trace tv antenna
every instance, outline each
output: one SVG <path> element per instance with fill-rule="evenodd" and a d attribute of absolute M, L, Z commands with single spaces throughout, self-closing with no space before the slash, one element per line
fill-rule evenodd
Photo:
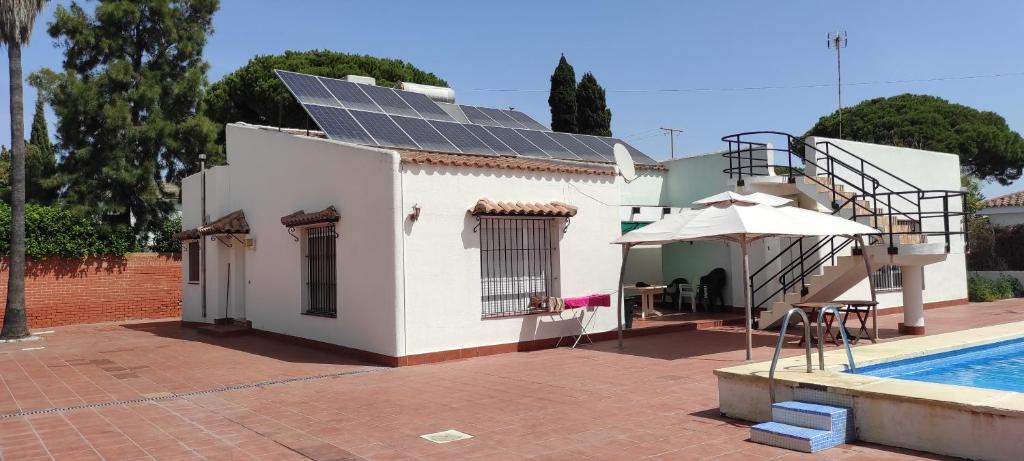
<path fill-rule="evenodd" d="M 837 85 L 839 128 L 839 138 L 842 138 L 842 84 L 841 61 L 841 49 L 846 48 L 848 43 L 846 30 L 828 34 L 828 48 L 836 50 L 837 66 Z"/>

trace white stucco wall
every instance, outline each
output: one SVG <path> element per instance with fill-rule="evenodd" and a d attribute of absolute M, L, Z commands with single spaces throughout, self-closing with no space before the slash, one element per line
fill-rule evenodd
<path fill-rule="evenodd" d="M 666 184 L 665 179 L 667 175 L 667 171 L 659 170 L 638 170 L 636 178 L 628 182 L 623 181 L 622 186 L 622 193 L 621 204 L 629 206 L 657 206 L 662 205 L 665 201 L 666 189 Z"/>
<path fill-rule="evenodd" d="M 806 142 L 814 146 L 823 141 L 829 141 L 925 191 L 936 190 L 960 191 L 961 187 L 959 157 L 952 154 L 826 138 L 810 137 Z M 925 266 L 924 273 L 924 303 L 967 298 L 966 275 L 966 261 L 964 253 L 964 239 L 960 236 L 952 236 L 950 250 L 945 261 Z M 865 166 L 865 172 L 874 177 L 883 185 L 896 192 L 912 190 L 910 186 L 880 172 L 875 167 Z M 902 292 L 890 292 L 879 295 L 880 307 L 902 306 Z M 943 223 L 937 218 L 923 218 L 923 231 L 940 231 Z M 830 154 L 854 167 L 859 167 L 859 161 L 840 151 L 831 150 Z M 941 200 L 924 200 L 920 206 L 927 211 L 941 211 L 943 206 Z M 866 280 L 843 297 L 857 297 L 867 294 Z M 892 206 L 902 212 L 911 209 L 909 202 L 893 197 Z M 837 165 L 837 175 L 846 178 L 854 178 L 854 173 Z M 949 204 L 950 211 L 962 211 L 959 200 L 951 198 Z M 959 218 L 952 218 L 951 230 L 959 230 L 961 226 Z M 941 236 L 930 236 L 929 242 L 945 242 Z"/>
<path fill-rule="evenodd" d="M 507 318 L 481 319 L 480 235 L 473 230 L 478 221 L 466 211 L 481 198 L 502 201 L 542 202 L 561 201 L 578 207 L 578 212 L 560 238 L 558 290 L 566 297 L 615 292 L 622 249 L 609 243 L 618 237 L 620 229 L 618 214 L 622 186 L 611 176 L 584 176 L 508 170 L 402 165 L 403 209 L 407 215 L 416 204 L 422 208 L 419 218 L 415 223 L 406 218 L 402 227 L 404 236 L 406 305 L 406 350 L 409 355 L 438 351 L 518 342 L 560 336 L 578 331 L 578 325 L 569 317 L 577 311 L 568 311 L 560 315 L 533 315 Z M 617 325 L 613 308 L 599 308 L 591 331 L 613 330 Z"/>
<path fill-rule="evenodd" d="M 1020 224 L 1024 224 L 1024 207 L 991 207 L 980 210 L 977 214 L 987 217 L 993 225 L 1002 226 L 1011 226 Z"/>
<path fill-rule="evenodd" d="M 238 294 L 233 290 L 232 298 L 244 300 L 244 317 L 252 321 L 254 328 L 311 339 L 393 356 L 402 355 L 400 326 L 401 284 L 400 232 L 397 153 L 240 125 L 227 125 L 227 160 L 230 166 L 213 168 L 207 179 L 208 212 L 213 220 L 234 209 L 243 209 L 252 231 L 248 236 L 255 239 L 255 248 L 246 250 L 236 241 L 231 248 L 208 240 L 208 318 L 223 316 L 226 285 L 218 274 L 232 260 L 232 286 L 245 288 Z M 342 216 L 335 230 L 341 235 L 337 242 L 337 319 L 302 315 L 304 256 L 300 246 L 280 223 L 280 218 L 297 210 L 318 211 L 333 204 Z M 184 180 L 184 228 L 198 224 L 198 176 Z M 193 319 L 197 297 L 189 293 L 197 288 L 185 283 L 185 320 Z M 236 316 L 241 312 L 233 299 L 229 315 Z"/>

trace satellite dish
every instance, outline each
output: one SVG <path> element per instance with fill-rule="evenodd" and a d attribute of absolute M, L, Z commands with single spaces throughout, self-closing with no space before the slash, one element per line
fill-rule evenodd
<path fill-rule="evenodd" d="M 616 143 L 613 149 L 614 159 L 619 171 L 620 175 L 628 182 L 633 180 L 637 177 L 633 160 L 625 146 L 620 143 Z"/>

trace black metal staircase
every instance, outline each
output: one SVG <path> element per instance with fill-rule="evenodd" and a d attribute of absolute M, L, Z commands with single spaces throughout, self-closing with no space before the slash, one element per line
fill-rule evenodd
<path fill-rule="evenodd" d="M 926 243 L 933 237 L 941 237 L 945 243 L 945 253 L 950 251 L 952 235 L 963 235 L 966 242 L 966 225 L 963 219 L 965 192 L 958 190 L 924 190 L 867 160 L 829 141 L 823 141 L 812 145 L 803 139 L 786 133 L 773 131 L 758 131 L 730 135 L 722 138 L 729 148 L 723 155 L 728 161 L 728 167 L 723 171 L 741 187 L 753 178 L 774 176 L 786 178 L 787 183 L 794 184 L 801 180 L 831 197 L 832 214 L 848 214 L 851 219 L 871 226 L 883 232 L 868 239 L 867 245 L 886 245 L 889 254 L 898 254 L 900 244 Z M 794 291 L 798 286 L 802 297 L 807 294 L 807 279 L 825 264 L 834 264 L 837 256 L 852 244 L 854 255 L 863 249 L 845 237 L 835 236 L 818 240 L 814 238 L 800 238 L 780 250 L 776 256 L 752 272 L 748 285 L 755 310 L 760 310 L 778 296 Z M 772 273 L 772 266 L 786 254 L 795 256 Z"/>

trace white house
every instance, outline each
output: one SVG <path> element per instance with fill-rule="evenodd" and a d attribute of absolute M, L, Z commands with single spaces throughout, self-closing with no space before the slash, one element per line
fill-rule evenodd
<path fill-rule="evenodd" d="M 987 217 L 992 224 L 1000 226 L 1011 226 L 1020 224 L 1024 224 L 1024 191 L 1007 194 L 983 201 L 984 208 L 977 214 Z"/>
<path fill-rule="evenodd" d="M 763 191 L 793 198 L 798 206 L 837 213 L 893 232 L 865 248 L 887 292 L 879 297 L 883 307 L 905 306 L 909 332 L 924 332 L 923 307 L 965 301 L 966 291 L 959 195 L 959 165 L 952 155 L 825 139 L 807 139 L 805 152 L 730 138 L 727 151 L 657 163 L 627 146 L 637 165 L 637 178 L 625 181 L 611 161 L 613 140 L 551 133 L 522 113 L 416 99 L 411 92 L 281 72 L 282 77 L 324 133 L 235 124 L 226 128 L 227 164 L 185 178 L 182 189 L 184 265 L 182 318 L 187 324 L 240 323 L 258 331 L 348 350 L 387 364 L 402 365 L 551 346 L 562 336 L 579 334 L 581 311 L 590 332 L 615 330 L 616 310 L 605 307 L 551 313 L 530 301 L 536 296 L 565 298 L 616 294 L 622 249 L 609 243 L 626 229 L 690 206 L 694 200 L 726 190 Z M 769 326 L 788 303 L 825 297 L 864 297 L 867 284 L 851 267 L 853 247 L 839 242 L 782 242 L 775 239 L 754 248 L 754 300 L 761 307 L 762 327 Z M 737 305 L 750 281 L 741 280 L 738 249 L 722 243 L 705 242 L 634 249 L 625 279 L 660 284 L 681 276 L 693 283 L 716 266 L 730 274 L 725 303 Z M 772 166 L 787 165 L 795 155 L 803 163 L 792 179 Z M 915 204 L 900 207 L 887 201 L 907 198 Z"/>

